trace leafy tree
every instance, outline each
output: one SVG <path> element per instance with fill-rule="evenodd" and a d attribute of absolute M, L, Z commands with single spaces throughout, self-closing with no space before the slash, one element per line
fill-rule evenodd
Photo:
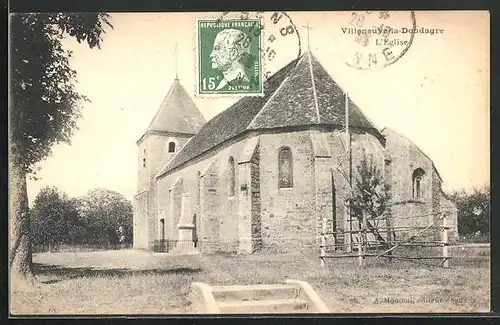
<path fill-rule="evenodd" d="M 76 243 L 78 234 L 78 213 L 75 201 L 69 198 L 66 193 L 61 192 L 55 187 L 45 187 L 40 191 L 35 199 L 33 207 L 30 212 L 31 222 L 31 229 L 33 244 L 42 245 L 53 245 L 62 243 L 67 244 Z"/>
<path fill-rule="evenodd" d="M 458 210 L 458 230 L 460 235 L 467 235 L 475 233 L 479 231 L 484 234 L 490 234 L 490 189 L 488 185 L 482 188 L 475 188 L 472 193 L 468 193 L 463 190 L 453 192 L 449 197 L 456 205 Z"/>
<path fill-rule="evenodd" d="M 92 48 L 100 46 L 105 25 L 111 26 L 108 14 L 102 13 L 75 14 L 59 13 L 35 13 L 31 14 L 14 14 L 10 16 L 10 54 L 9 123 L 10 223 L 10 251 L 9 262 L 12 279 L 33 281 L 30 230 L 30 219 L 28 205 L 26 177 L 35 173 L 34 166 L 49 155 L 54 144 L 61 142 L 69 143 L 80 114 L 80 104 L 87 99 L 75 90 L 76 71 L 70 68 L 69 59 L 72 53 L 62 48 L 62 39 L 67 36 L 75 37 L 80 42 L 85 42 Z"/>
<path fill-rule="evenodd" d="M 360 163 L 356 168 L 358 172 L 351 201 L 351 214 L 358 219 L 361 227 L 364 214 L 368 218 L 367 223 L 367 229 L 373 232 L 381 242 L 385 242 L 385 240 L 378 230 L 380 223 L 380 219 L 390 212 L 388 204 L 390 199 L 390 189 L 388 184 L 385 184 L 381 170 L 377 167 L 374 161 L 373 155 L 364 153 Z M 389 227 L 391 225 L 387 224 L 385 226 Z"/>
<path fill-rule="evenodd" d="M 86 196 L 79 198 L 79 211 L 80 217 L 85 226 L 83 237 L 86 244 L 101 245 L 117 245 L 120 241 L 120 235 L 124 235 L 125 243 L 132 243 L 133 210 L 131 202 L 122 195 L 114 191 L 103 189 L 96 189 L 89 192 Z"/>
<path fill-rule="evenodd" d="M 351 210 L 357 218 L 361 218 L 362 214 L 365 213 L 371 218 L 375 220 L 380 217 L 384 216 L 388 209 L 388 205 L 390 197 L 389 185 L 384 183 L 384 181 L 381 170 L 375 165 L 373 155 L 368 155 L 364 154 L 360 162 L 360 165 L 356 166 L 358 172 L 351 205 Z"/>
<path fill-rule="evenodd" d="M 106 246 L 121 243 L 132 243 L 132 205 L 124 196 L 111 190 L 97 189 L 89 192 L 86 196 L 74 199 L 70 198 L 55 187 L 44 187 L 38 194 L 30 212 L 31 222 L 32 242 L 36 245 L 47 245 L 68 244 L 72 245 L 83 244 L 88 244 Z"/>

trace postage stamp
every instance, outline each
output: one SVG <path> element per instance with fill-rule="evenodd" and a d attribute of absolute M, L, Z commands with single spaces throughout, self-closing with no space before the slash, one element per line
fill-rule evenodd
<path fill-rule="evenodd" d="M 211 20 L 198 20 L 197 27 L 198 45 L 197 49 L 198 75 L 198 94 L 244 94 L 257 95 L 262 93 L 262 70 L 260 50 L 261 46 L 261 38 L 260 33 L 250 33 L 254 31 L 260 31 L 262 22 L 258 19 L 226 19 L 220 20 L 215 19 Z"/>
<path fill-rule="evenodd" d="M 260 29 L 254 29 L 250 28 L 247 30 L 248 34 L 261 37 L 261 45 L 260 49 L 262 74 L 264 82 L 282 67 L 290 62 L 299 58 L 303 52 L 301 38 L 299 30 L 288 12 L 280 11 L 269 12 L 262 11 L 258 12 L 223 12 L 216 20 L 221 21 L 224 19 L 238 19 L 242 20 L 253 19 L 260 19 Z"/>

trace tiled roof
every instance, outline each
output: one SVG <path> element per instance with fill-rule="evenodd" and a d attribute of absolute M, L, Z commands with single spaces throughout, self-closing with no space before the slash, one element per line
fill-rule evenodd
<path fill-rule="evenodd" d="M 184 88 L 180 83 L 178 79 L 175 79 L 170 89 L 164 99 L 159 109 L 147 128 L 146 132 L 151 131 L 170 132 L 192 134 L 197 134 L 206 122 L 203 116 Z"/>
<path fill-rule="evenodd" d="M 298 59 L 293 61 L 277 72 L 264 83 L 264 96 L 248 97 L 243 98 L 213 118 L 193 137 L 158 175 L 158 177 L 186 163 L 192 159 L 226 141 L 246 131 L 286 127 L 314 125 L 327 125 L 344 126 L 345 106 L 344 93 L 310 52 L 307 52 Z M 349 120 L 350 126 L 371 129 L 379 133 L 356 105 L 350 101 L 349 109 L 350 113 Z"/>

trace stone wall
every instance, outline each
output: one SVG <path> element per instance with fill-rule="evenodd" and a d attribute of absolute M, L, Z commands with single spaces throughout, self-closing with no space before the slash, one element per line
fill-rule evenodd
<path fill-rule="evenodd" d="M 250 187 L 251 203 L 250 201 L 251 209 L 251 228 L 250 232 L 252 243 L 252 251 L 259 250 L 262 248 L 262 222 L 261 213 L 262 209 L 261 196 L 261 188 L 260 165 L 260 147 L 261 146 L 257 145 L 251 159 L 250 164 Z M 240 235 L 246 235 L 242 234 L 240 231 Z"/>
<path fill-rule="evenodd" d="M 220 217 L 219 193 L 220 181 L 218 167 L 215 161 L 201 176 L 200 203 L 200 234 L 198 235 L 201 249 L 205 252 L 212 252 L 217 250 L 219 245 Z"/>
<path fill-rule="evenodd" d="M 439 227 L 442 223 L 441 218 L 444 210 L 451 209 L 455 209 L 454 204 L 448 201 L 443 200 L 441 185 L 442 181 L 432 161 L 412 142 L 398 134 L 390 130 L 385 130 L 386 140 L 386 149 L 392 160 L 391 167 L 392 170 L 391 175 L 392 180 L 391 184 L 393 200 L 392 210 L 394 226 L 405 227 L 423 227 L 433 224 Z M 425 172 L 421 182 L 421 197 L 416 197 L 414 193 L 413 173 L 417 168 L 421 168 Z M 421 236 L 429 239 L 440 240 L 441 236 L 440 232 L 434 231 L 433 233 L 427 232 Z M 410 236 L 418 231 L 417 230 L 410 230 L 400 233 L 401 236 Z M 451 214 L 448 219 L 449 223 L 456 224 L 456 215 Z"/>
<path fill-rule="evenodd" d="M 145 136 L 138 144 L 138 159 L 137 163 L 138 169 L 138 187 L 137 192 L 139 193 L 145 190 L 148 190 L 154 181 L 154 177 L 173 157 L 189 139 L 192 136 L 180 134 L 167 134 L 153 133 Z M 169 142 L 174 142 L 176 144 L 174 153 L 168 153 L 168 146 Z"/>
<path fill-rule="evenodd" d="M 138 159 L 137 163 L 138 169 L 138 179 L 137 196 L 139 201 L 137 204 L 138 208 L 134 208 L 134 219 L 140 230 L 134 231 L 134 241 L 140 243 L 138 247 L 152 249 L 154 244 L 154 240 L 158 239 L 159 215 L 165 213 L 162 211 L 157 211 L 157 193 L 156 182 L 154 178 L 159 171 L 170 161 L 178 150 L 188 141 L 191 136 L 186 134 L 153 132 L 144 136 L 138 143 Z M 171 141 L 175 143 L 175 153 L 168 153 L 168 145 Z M 147 203 L 147 207 L 143 206 Z"/>
<path fill-rule="evenodd" d="M 148 249 L 148 243 L 147 232 L 148 234 L 147 225 L 147 213 L 148 199 L 148 195 L 147 191 L 135 196 L 133 202 L 133 247 L 136 249 Z"/>
<path fill-rule="evenodd" d="M 314 157 L 309 131 L 296 131 L 284 133 L 269 133 L 260 135 L 260 164 L 261 194 L 262 245 L 264 249 L 280 252 L 285 252 L 309 249 L 315 245 L 316 237 L 314 206 L 315 199 L 314 164 Z M 284 147 L 289 147 L 292 153 L 293 167 L 293 188 L 279 188 L 278 175 L 278 160 L 279 150 Z"/>
<path fill-rule="evenodd" d="M 182 178 L 184 191 L 192 198 L 193 210 L 197 215 L 197 233 L 200 251 L 207 252 L 221 251 L 228 252 L 237 252 L 239 243 L 238 230 L 238 219 L 240 194 L 239 169 L 238 162 L 245 144 L 246 139 L 236 139 L 195 159 L 179 170 L 161 177 L 157 180 L 158 190 L 157 203 L 159 207 L 169 206 L 168 195 L 168 190 L 177 178 Z M 230 156 L 235 160 L 236 168 L 235 196 L 229 196 L 229 171 L 228 164 Z M 167 223 L 170 232 L 172 232 L 172 239 L 177 239 L 177 226 L 174 222 Z M 175 216 L 171 213 L 167 213 L 166 219 L 174 220 Z"/>
<path fill-rule="evenodd" d="M 177 239 L 179 208 L 172 199 L 174 183 L 182 179 L 183 191 L 190 195 L 196 219 L 200 251 L 210 253 L 215 251 L 249 253 L 261 248 L 272 252 L 317 251 L 323 218 L 328 219 L 327 230 L 342 230 L 349 226 L 344 203 L 350 192 L 348 181 L 349 165 L 344 134 L 319 128 L 308 130 L 293 130 L 248 134 L 244 137 L 236 138 L 196 158 L 181 168 L 158 179 L 155 202 L 158 208 L 158 215 L 154 215 L 156 227 L 160 226 L 159 219 L 164 217 L 169 239 Z M 430 160 L 417 148 L 403 137 L 389 136 L 385 149 L 377 135 L 353 127 L 351 131 L 352 161 L 352 183 L 354 188 L 358 176 L 357 167 L 365 156 L 370 157 L 389 182 L 392 189 L 392 226 L 426 226 L 433 220 L 432 212 L 439 211 L 444 202 L 439 194 L 441 181 Z M 279 150 L 284 147 L 291 148 L 293 163 L 293 188 L 280 188 L 278 180 Z M 412 173 L 417 167 L 426 171 L 422 183 L 422 196 L 414 199 L 412 189 Z M 230 195 L 229 160 L 232 156 L 236 163 L 235 193 Z"/>

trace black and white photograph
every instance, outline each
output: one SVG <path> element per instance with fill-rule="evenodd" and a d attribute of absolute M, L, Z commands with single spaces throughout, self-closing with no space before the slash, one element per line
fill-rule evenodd
<path fill-rule="evenodd" d="M 9 310 L 11 316 L 253 314 L 490 313 L 490 20 L 489 11 L 406 11 L 330 11 L 18 13 L 9 15 Z M 211 76 L 212 70 L 225 78 L 241 78 L 237 69 L 250 54 L 254 63 L 248 72 L 263 91 L 252 95 L 246 89 Z M 209 97 L 203 91 L 204 81 L 213 84 Z"/>

